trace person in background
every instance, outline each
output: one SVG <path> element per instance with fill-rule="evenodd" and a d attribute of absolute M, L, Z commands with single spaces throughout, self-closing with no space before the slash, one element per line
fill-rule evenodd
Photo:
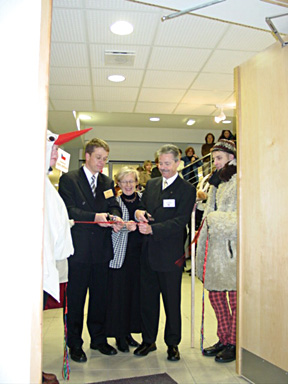
<path fill-rule="evenodd" d="M 61 176 L 59 186 L 59 191 L 68 211 L 69 218 L 79 222 L 75 224 L 71 230 L 75 254 L 69 258 L 69 270 L 67 290 L 67 303 L 68 307 L 67 322 L 67 345 L 69 346 L 71 359 L 77 362 L 84 362 L 88 360 L 82 348 L 83 342 L 82 337 L 84 306 L 87 293 L 89 288 L 89 297 L 87 323 L 89 334 L 91 339 L 90 348 L 106 355 L 115 355 L 118 351 L 108 344 L 105 331 L 105 321 L 106 317 L 109 263 L 113 256 L 113 251 L 111 235 L 111 230 L 118 232 L 123 225 L 121 209 L 116 199 L 113 180 L 101 173 L 108 159 L 109 147 L 106 142 L 98 138 L 94 138 L 88 142 L 85 148 L 85 165 L 78 170 L 71 171 Z"/>
<path fill-rule="evenodd" d="M 218 139 L 218 141 L 222 139 L 230 140 L 234 141 L 235 139 L 235 138 L 231 131 L 229 130 L 222 130 L 221 134 Z"/>
<path fill-rule="evenodd" d="M 109 268 L 109 284 L 106 326 L 106 331 L 107 337 L 115 337 L 118 350 L 122 352 L 129 352 L 129 346 L 136 347 L 140 344 L 132 338 L 131 333 L 141 333 L 140 304 L 140 259 L 143 236 L 139 232 L 138 227 L 134 220 L 134 214 L 139 205 L 141 198 L 141 193 L 135 191 L 139 180 L 139 174 L 134 168 L 126 166 L 120 169 L 115 177 L 118 184 L 122 191 L 122 194 L 116 198 L 122 210 L 122 218 L 125 223 L 124 227 L 117 233 L 112 232 L 112 238 L 114 253 L 114 258 L 110 261 Z"/>
<path fill-rule="evenodd" d="M 177 169 L 178 174 L 179 172 L 180 177 L 182 177 L 183 179 L 182 171 L 185 165 L 184 166 L 184 161 L 182 159 L 182 155 L 183 153 L 181 149 L 179 148 L 178 147 L 179 153 L 180 161 L 179 165 Z"/>
<path fill-rule="evenodd" d="M 147 181 L 151 179 L 151 175 L 152 163 L 150 160 L 145 160 L 143 164 L 144 171 L 140 172 L 139 185 L 144 188 L 146 187 L 146 185 Z"/>
<path fill-rule="evenodd" d="M 159 170 L 159 159 L 157 155 L 155 157 L 155 165 L 152 169 L 151 174 L 151 178 L 160 177 L 161 177 L 161 172 Z"/>
<path fill-rule="evenodd" d="M 203 163 L 203 176 L 205 176 L 209 174 L 212 170 L 212 167 L 210 163 L 211 159 L 211 157 L 209 156 L 211 152 L 211 150 L 215 143 L 215 138 L 213 134 L 212 133 L 208 133 L 205 137 L 205 144 L 202 145 L 201 152 L 203 158 L 204 156 Z"/>
<path fill-rule="evenodd" d="M 65 204 L 52 184 L 48 176 L 49 172 L 56 164 L 58 157 L 58 149 L 59 145 L 63 144 L 85 133 L 91 129 L 86 129 L 81 131 L 71 132 L 60 135 L 53 133 L 47 129 L 46 152 L 46 165 L 47 173 L 45 179 L 45 194 L 44 217 L 44 233 L 43 256 L 43 310 L 49 295 L 59 302 L 60 296 L 60 278 L 59 273 L 61 273 L 63 281 L 67 282 L 67 259 L 74 251 L 71 235 L 70 228 L 74 223 L 69 221 Z M 56 375 L 49 373 L 42 372 L 42 383 L 47 384 L 59 384 Z"/>
<path fill-rule="evenodd" d="M 209 298 L 217 319 L 217 335 L 219 339 L 217 343 L 203 350 L 203 356 L 215 356 L 215 361 L 224 363 L 233 361 L 236 357 L 236 326 L 237 294 L 236 290 L 237 250 L 237 178 L 236 149 L 235 144 L 232 140 L 221 139 L 212 147 L 212 153 L 216 170 L 209 179 L 210 186 L 203 216 L 204 222 L 197 244 L 196 263 L 197 276 L 204 284 L 205 289 L 209 290 Z M 205 258 L 207 240 L 208 238 L 208 250 L 207 259 Z"/>
<path fill-rule="evenodd" d="M 144 356 L 157 349 L 155 341 L 157 337 L 160 308 L 160 294 L 162 294 L 166 316 L 166 320 L 164 340 L 167 346 L 168 360 L 177 362 L 180 358 L 178 346 L 181 340 L 181 284 L 183 268 L 177 265 L 177 261 L 182 260 L 184 253 L 183 234 L 190 217 L 195 202 L 196 190 L 192 185 L 178 175 L 177 169 L 180 162 L 178 149 L 175 145 L 167 144 L 158 149 L 159 167 L 162 177 L 151 179 L 147 183 L 139 208 L 135 213 L 135 217 L 139 224 L 139 231 L 144 235 L 141 259 L 141 312 L 142 344 L 133 352 L 137 356 Z"/>
<path fill-rule="evenodd" d="M 182 174 L 185 180 L 189 181 L 191 183 L 196 187 L 198 183 L 199 179 L 198 178 L 198 173 L 197 168 L 202 165 L 202 161 L 196 161 L 199 160 L 198 156 L 196 155 L 193 147 L 192 146 L 188 146 L 185 151 L 185 155 L 182 159 L 184 162 L 184 167 L 188 166 L 182 170 Z M 190 164 L 192 165 L 188 167 L 189 163 Z"/>

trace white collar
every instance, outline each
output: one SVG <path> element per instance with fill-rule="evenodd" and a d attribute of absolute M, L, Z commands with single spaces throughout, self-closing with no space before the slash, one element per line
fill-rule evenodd
<path fill-rule="evenodd" d="M 163 177 L 162 180 L 162 187 L 164 187 L 164 181 L 166 180 L 169 187 L 174 181 L 175 181 L 178 176 L 178 173 L 175 174 L 175 175 L 168 179 L 167 179 Z"/>
<path fill-rule="evenodd" d="M 84 164 L 83 169 L 87 178 L 90 184 L 91 178 L 93 175 L 89 169 L 88 169 Z M 94 175 L 95 177 L 95 181 L 97 185 L 97 181 L 99 172 L 98 172 Z"/>

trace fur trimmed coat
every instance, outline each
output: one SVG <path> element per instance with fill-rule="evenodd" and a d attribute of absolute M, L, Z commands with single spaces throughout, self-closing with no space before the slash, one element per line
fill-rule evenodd
<path fill-rule="evenodd" d="M 236 172 L 229 180 L 220 184 L 217 188 L 211 184 L 208 194 L 207 202 L 203 216 L 206 219 L 202 228 L 200 234 L 197 244 L 196 263 L 196 273 L 198 278 L 203 282 L 203 267 L 205 255 L 205 250 L 207 235 L 207 231 L 209 236 L 208 249 L 204 287 L 210 291 L 227 291 L 236 290 L 237 253 L 237 176 Z"/>

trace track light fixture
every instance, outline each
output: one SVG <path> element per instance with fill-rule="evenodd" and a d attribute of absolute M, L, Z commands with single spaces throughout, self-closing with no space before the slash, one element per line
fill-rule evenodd
<path fill-rule="evenodd" d="M 220 123 L 222 121 L 226 119 L 226 116 L 223 111 L 223 106 L 220 106 L 216 105 L 217 108 L 220 109 L 220 113 L 217 117 L 216 115 L 214 119 L 216 123 Z"/>

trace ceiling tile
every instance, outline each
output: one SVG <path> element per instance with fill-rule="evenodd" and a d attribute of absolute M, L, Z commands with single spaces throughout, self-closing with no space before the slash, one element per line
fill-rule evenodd
<path fill-rule="evenodd" d="M 95 104 L 95 109 L 96 111 L 107 112 L 123 112 L 132 113 L 134 108 L 135 103 L 134 102 L 116 101 L 115 102 L 108 100 L 110 101 L 96 101 Z"/>
<path fill-rule="evenodd" d="M 74 42 L 76 43 L 85 42 L 85 26 L 83 14 L 83 10 L 73 9 L 56 9 L 53 11 L 52 24 L 52 41 L 57 42 Z"/>
<path fill-rule="evenodd" d="M 197 78 L 193 84 L 193 89 L 198 90 L 213 90 L 215 89 L 227 91 L 233 91 L 234 89 L 234 76 L 229 74 L 201 73 Z"/>
<path fill-rule="evenodd" d="M 245 51 L 259 52 L 265 49 L 269 46 L 273 44 L 275 40 L 270 32 L 253 29 L 248 27 L 244 28 L 240 26 L 234 25 L 230 25 L 228 30 L 221 40 L 218 46 L 218 49 L 223 49 Z"/>
<path fill-rule="evenodd" d="M 50 65 L 57 67 L 89 67 L 89 63 L 86 46 L 85 44 L 73 44 L 55 43 L 51 45 L 51 54 Z"/>
<path fill-rule="evenodd" d="M 49 95 L 52 99 L 77 100 L 87 100 L 91 99 L 91 87 L 87 86 L 72 86 L 58 85 L 60 86 L 51 85 L 49 88 Z"/>
<path fill-rule="evenodd" d="M 119 88 L 111 87 L 94 87 L 93 89 L 95 102 L 96 101 L 108 101 L 110 100 L 114 102 L 118 100 L 125 101 L 134 101 L 137 96 L 138 92 L 138 88 L 124 87 Z"/>
<path fill-rule="evenodd" d="M 217 104 L 224 103 L 225 100 L 230 96 L 230 92 L 220 91 L 203 91 L 191 90 L 186 93 L 182 100 L 183 103 L 202 104 Z"/>
<path fill-rule="evenodd" d="M 159 102 L 178 103 L 181 99 L 185 93 L 185 90 L 177 89 L 170 89 L 168 92 L 167 89 L 147 88 L 142 88 L 142 89 L 139 96 L 139 102 Z"/>
<path fill-rule="evenodd" d="M 195 78 L 197 74 L 196 72 L 191 72 L 169 71 L 159 71 L 147 70 L 142 86 L 144 87 L 167 88 L 185 89 L 189 88 Z"/>
<path fill-rule="evenodd" d="M 208 115 L 212 114 L 215 110 L 215 106 L 202 105 L 198 105 L 181 103 L 175 110 L 174 114 L 190 114 L 192 118 L 194 114 L 195 115 Z"/>
<path fill-rule="evenodd" d="M 50 83 L 51 85 L 55 84 L 62 85 L 90 85 L 90 73 L 88 68 L 57 68 L 55 66 L 51 72 L 50 79 Z"/>
<path fill-rule="evenodd" d="M 229 50 L 216 50 L 211 56 L 203 68 L 204 72 L 234 74 L 234 68 L 238 66 L 252 57 L 257 53 L 255 52 L 240 51 L 234 50 L 235 51 Z"/>
<path fill-rule="evenodd" d="M 211 53 L 211 50 L 207 49 L 199 49 L 167 47 L 153 47 L 152 54 L 149 62 L 148 69 L 163 70 L 173 70 L 177 69 L 179 71 L 199 71 L 206 61 Z"/>
<path fill-rule="evenodd" d="M 148 102 L 138 102 L 135 109 L 135 112 L 140 113 L 149 113 L 168 114 L 173 113 L 174 110 L 177 105 L 176 103 L 170 103 Z"/>
<path fill-rule="evenodd" d="M 77 111 L 81 110 L 88 111 L 92 111 L 94 110 L 94 106 L 91 100 L 60 100 L 54 99 L 56 100 L 52 100 L 53 105 L 55 105 L 55 106 L 54 110 L 61 111 L 61 110 L 65 111 L 69 110 L 71 111 L 75 110 Z"/>
<path fill-rule="evenodd" d="M 229 26 L 225 23 L 208 19 L 196 17 L 191 15 L 184 15 L 184 16 L 168 21 L 161 23 L 155 41 L 155 45 L 167 46 L 182 47 L 206 48 L 213 49 L 218 43 Z"/>

